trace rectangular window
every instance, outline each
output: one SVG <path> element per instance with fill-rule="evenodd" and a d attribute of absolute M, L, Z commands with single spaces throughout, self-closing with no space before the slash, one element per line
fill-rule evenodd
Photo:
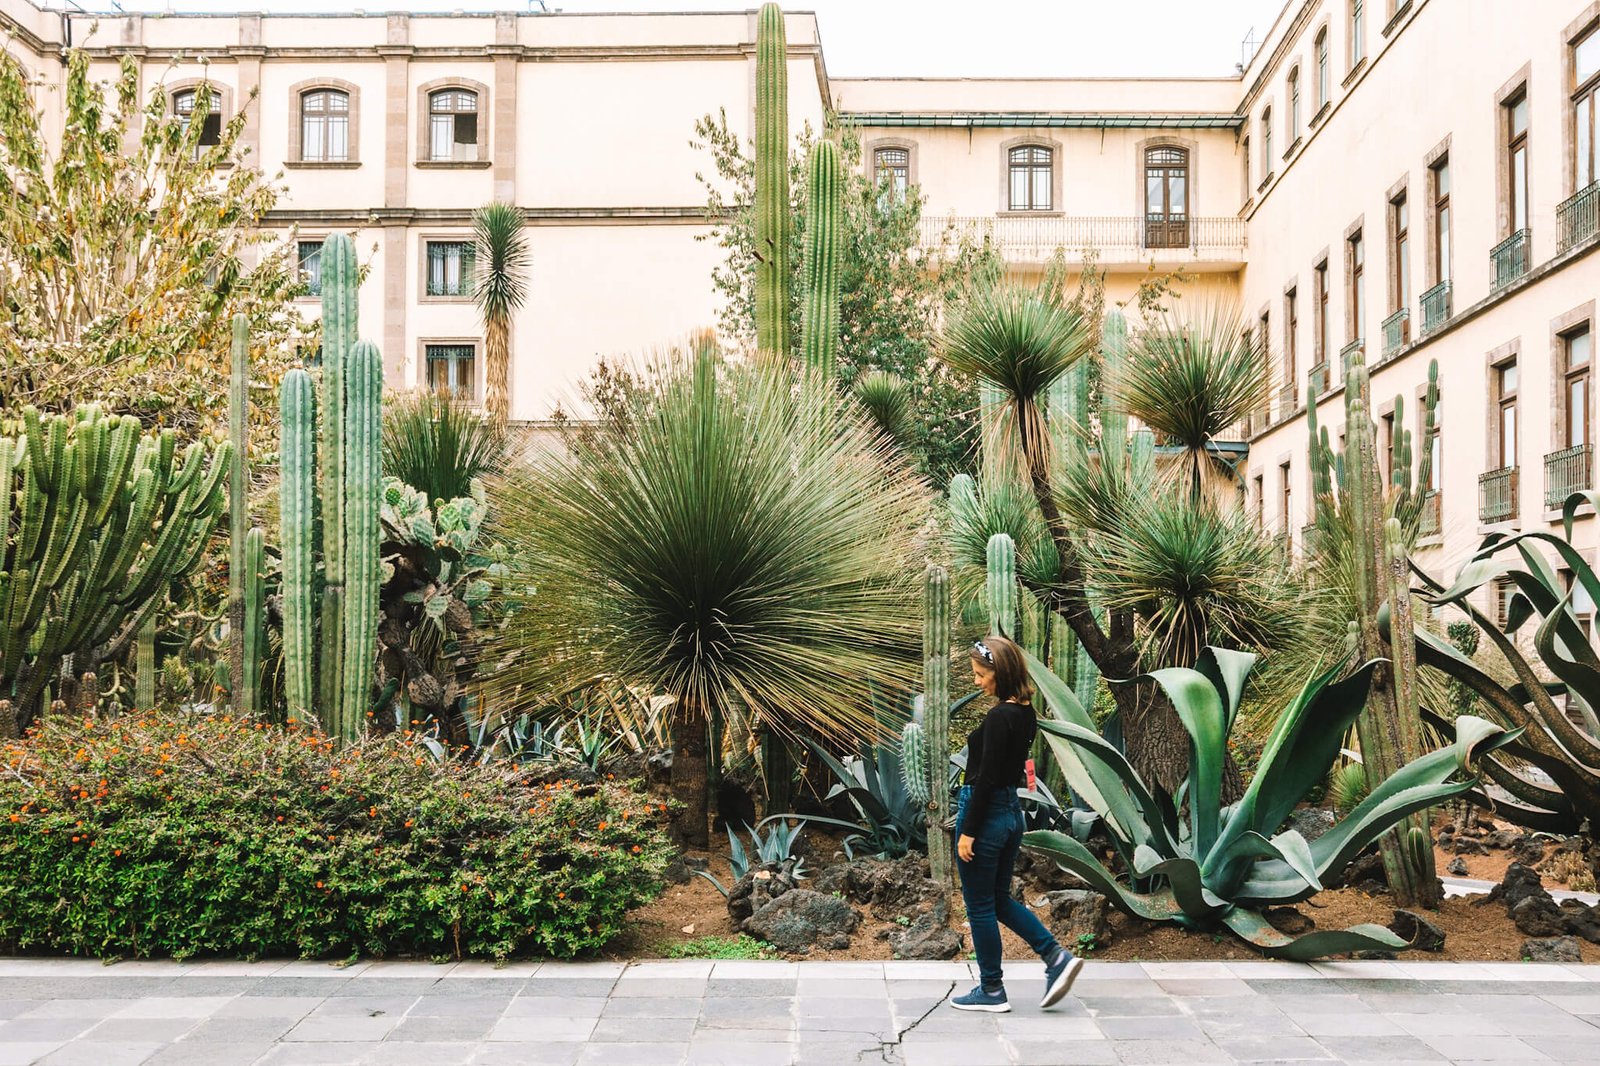
<path fill-rule="evenodd" d="M 1315 362 L 1320 364 L 1328 361 L 1330 349 L 1330 334 L 1329 315 L 1330 293 L 1327 261 L 1325 260 L 1315 266 L 1316 299 L 1314 329 L 1315 342 L 1314 347 Z"/>
<path fill-rule="evenodd" d="M 1265 521 L 1264 475 L 1256 475 L 1253 480 L 1254 494 L 1253 492 L 1254 518 L 1257 529 L 1265 529 Z"/>
<path fill-rule="evenodd" d="M 1242 182 L 1244 190 L 1243 197 L 1245 201 L 1250 201 L 1253 193 L 1251 159 L 1251 139 L 1247 136 L 1242 139 L 1241 148 Z"/>
<path fill-rule="evenodd" d="M 1009 151 L 1009 209 L 1015 211 L 1052 211 L 1053 150 L 1043 146 L 1022 146 Z"/>
<path fill-rule="evenodd" d="M 1430 172 L 1434 210 L 1433 215 L 1433 262 L 1435 282 L 1445 282 L 1451 279 L 1450 165 L 1448 156 L 1444 156 L 1432 165 Z"/>
<path fill-rule="evenodd" d="M 1272 116 L 1270 107 L 1263 114 L 1261 121 L 1261 134 L 1263 158 L 1262 172 L 1264 176 L 1263 180 L 1270 178 L 1274 171 Z"/>
<path fill-rule="evenodd" d="M 1282 526 L 1282 533 L 1287 543 L 1292 543 L 1293 513 L 1292 463 L 1285 462 L 1279 467 L 1280 481 L 1280 511 Z"/>
<path fill-rule="evenodd" d="M 1365 306 L 1365 282 L 1364 245 L 1362 234 L 1359 230 L 1348 239 L 1348 254 L 1350 266 L 1350 274 L 1348 295 L 1351 319 L 1349 341 L 1355 342 L 1364 340 Z"/>
<path fill-rule="evenodd" d="M 427 269 L 425 295 L 433 297 L 468 297 L 472 295 L 472 277 L 475 258 L 475 245 L 469 241 L 427 241 L 426 246 L 426 261 Z"/>
<path fill-rule="evenodd" d="M 1291 408 L 1297 404 L 1297 345 L 1298 323 L 1298 296 L 1297 289 L 1289 289 L 1285 296 L 1285 342 L 1283 348 L 1283 368 L 1285 387 L 1288 403 Z"/>
<path fill-rule="evenodd" d="M 909 187 L 909 171 L 910 153 L 908 148 L 878 148 L 875 153 L 875 166 L 876 180 L 880 187 L 879 202 L 881 206 L 905 201 Z"/>
<path fill-rule="evenodd" d="M 475 349 L 472 344 L 427 344 L 425 350 L 428 388 L 436 392 L 464 402 L 476 402 Z"/>
<path fill-rule="evenodd" d="M 1596 24 L 1573 45 L 1574 83 L 1573 101 L 1575 124 L 1574 151 L 1574 192 L 1582 191 L 1600 179 L 1600 167 L 1597 163 L 1597 101 L 1600 97 L 1600 24 Z"/>
<path fill-rule="evenodd" d="M 1515 233 L 1528 228 L 1528 141 L 1529 111 L 1527 94 L 1525 88 L 1504 105 L 1506 114 L 1508 137 L 1506 152 L 1508 211 L 1511 232 Z"/>
<path fill-rule="evenodd" d="M 1407 195 L 1402 193 L 1390 203 L 1392 269 L 1394 273 L 1393 279 L 1394 311 L 1409 307 L 1411 296 L 1411 283 L 1409 265 L 1409 215 Z"/>
<path fill-rule="evenodd" d="M 1328 33 L 1325 28 L 1317 37 L 1315 44 L 1317 92 L 1316 100 L 1319 111 L 1331 101 L 1331 89 L 1328 44 Z"/>
<path fill-rule="evenodd" d="M 1288 134 L 1291 144 L 1300 137 L 1301 119 L 1300 72 L 1297 66 L 1289 75 L 1288 86 L 1289 107 L 1288 118 Z"/>
<path fill-rule="evenodd" d="M 1440 412 L 1442 411 L 1442 396 L 1435 414 L 1434 430 L 1431 439 L 1425 443 L 1430 451 L 1430 466 L 1428 488 L 1437 494 L 1441 488 L 1442 464 L 1442 454 L 1441 445 L 1442 433 Z M 1417 435 L 1421 436 L 1424 413 L 1418 404 L 1417 415 L 1419 426 Z"/>
<path fill-rule="evenodd" d="M 1495 623 L 1499 627 L 1504 627 L 1508 621 L 1511 601 L 1515 593 L 1515 587 L 1510 579 L 1504 577 L 1494 578 L 1491 584 L 1492 605 Z"/>
<path fill-rule="evenodd" d="M 1365 41 L 1364 4 L 1363 0 L 1351 0 L 1350 12 L 1351 40 L 1351 66 L 1353 67 L 1365 58 Z"/>
<path fill-rule="evenodd" d="M 1393 471 L 1393 454 L 1395 439 L 1395 421 L 1393 411 L 1381 416 L 1381 433 L 1380 442 L 1381 446 L 1378 458 L 1383 478 L 1386 482 L 1391 478 Z"/>
<path fill-rule="evenodd" d="M 301 281 L 306 285 L 308 295 L 315 297 L 321 296 L 320 257 L 323 245 L 323 241 L 299 241 L 297 248 L 297 256 Z"/>
<path fill-rule="evenodd" d="M 1517 406 L 1518 366 L 1514 359 L 1495 368 L 1494 373 L 1496 414 L 1496 455 L 1500 468 L 1513 468 L 1518 465 L 1517 442 Z"/>
<path fill-rule="evenodd" d="M 1589 444 L 1591 440 L 1590 421 L 1590 371 L 1593 360 L 1593 334 L 1586 324 L 1582 329 L 1562 336 L 1562 348 L 1564 357 L 1565 447 L 1570 448 Z"/>

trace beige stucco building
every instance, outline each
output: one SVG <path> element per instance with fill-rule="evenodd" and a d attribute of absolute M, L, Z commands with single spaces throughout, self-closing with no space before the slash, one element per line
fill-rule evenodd
<path fill-rule="evenodd" d="M 1261 46 L 1238 75 L 1208 79 L 829 79 L 815 17 L 789 14 L 791 128 L 820 125 L 829 106 L 861 127 L 866 165 L 880 178 L 921 189 L 929 247 L 959 232 L 992 235 L 1019 276 L 1038 273 L 1058 247 L 1073 261 L 1093 247 L 1113 300 L 1127 300 L 1143 278 L 1182 269 L 1188 298 L 1232 300 L 1268 338 L 1280 382 L 1271 406 L 1247 425 L 1249 507 L 1298 544 L 1310 495 L 1304 408 L 1311 379 L 1323 383 L 1319 416 L 1336 436 L 1342 424 L 1341 365 L 1357 347 L 1365 353 L 1386 430 L 1398 394 L 1412 427 L 1430 359 L 1441 364 L 1440 460 L 1422 562 L 1449 570 L 1488 529 L 1545 528 L 1564 489 L 1592 483 L 1592 369 L 1600 275 L 1595 103 L 1600 76 L 1600 4 L 1589 0 L 1289 0 Z M 308 247 L 330 230 L 353 230 L 373 269 L 362 296 L 363 333 L 381 344 L 393 386 L 443 381 L 481 395 L 480 333 L 462 263 L 471 209 L 497 196 L 522 206 L 530 222 L 531 298 L 514 325 L 513 417 L 543 421 L 600 356 L 643 352 L 717 319 L 710 273 L 718 259 L 696 175 L 710 160 L 690 145 L 695 120 L 720 109 L 746 135 L 753 122 L 754 14 L 611 15 L 69 16 L 0 0 L 6 44 L 51 91 L 63 43 L 89 49 L 104 76 L 123 53 L 138 56 L 146 83 L 164 82 L 176 101 L 202 76 L 220 87 L 224 112 L 247 108 L 250 156 L 287 188 L 271 224 L 296 228 Z M 1577 535 L 1592 550 L 1596 519 L 1585 517 Z"/>

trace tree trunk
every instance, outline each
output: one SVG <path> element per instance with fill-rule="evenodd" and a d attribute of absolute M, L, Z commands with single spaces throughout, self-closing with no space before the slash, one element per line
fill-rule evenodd
<path fill-rule="evenodd" d="M 689 699 L 679 699 L 674 706 L 671 728 L 673 755 L 669 784 L 670 795 L 677 806 L 672 819 L 672 835 L 681 844 L 703 847 L 709 844 L 707 770 L 708 766 L 706 718 L 700 707 Z"/>
<path fill-rule="evenodd" d="M 510 325 L 508 321 L 498 320 L 490 322 L 486 331 L 486 386 L 484 408 L 489 421 L 495 426 L 502 427 L 507 425 L 509 418 L 509 337 Z"/>

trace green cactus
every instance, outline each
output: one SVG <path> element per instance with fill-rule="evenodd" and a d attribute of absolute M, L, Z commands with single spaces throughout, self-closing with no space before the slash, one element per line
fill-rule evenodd
<path fill-rule="evenodd" d="M 304 370 L 293 369 L 283 379 L 280 408 L 280 540 L 282 559 L 282 592 L 284 683 L 288 721 L 310 724 L 316 721 L 313 698 L 313 681 L 316 658 L 314 640 L 315 568 L 316 430 L 312 380 Z"/>
<path fill-rule="evenodd" d="M 135 676 L 134 709 L 141 712 L 154 710 L 157 675 L 156 644 L 157 629 L 154 611 L 148 613 L 138 632 L 135 648 Z"/>
<path fill-rule="evenodd" d="M 918 804 L 926 805 L 930 796 L 929 771 L 926 733 L 922 724 L 913 720 L 906 723 L 901 732 L 901 768 L 903 780 L 910 798 Z"/>
<path fill-rule="evenodd" d="M 244 539 L 242 618 L 240 649 L 242 670 L 234 680 L 233 701 L 239 714 L 254 716 L 263 710 L 260 697 L 261 663 L 265 641 L 265 532 L 259 527 L 252 527 Z"/>
<path fill-rule="evenodd" d="M 843 197 L 844 173 L 837 146 L 831 140 L 821 139 L 810 149 L 808 208 L 805 257 L 807 292 L 802 329 L 806 365 L 831 378 L 834 372 L 839 339 L 840 313 L 840 291 L 844 240 Z"/>
<path fill-rule="evenodd" d="M 350 739 L 361 734 L 370 705 L 377 634 L 379 589 L 381 582 L 380 542 L 382 361 L 377 347 L 362 341 L 355 346 L 346 369 L 345 473 L 347 494 L 344 505 L 345 579 L 343 614 L 343 687 L 339 718 L 339 734 Z"/>
<path fill-rule="evenodd" d="M 778 3 L 763 3 L 758 15 L 756 72 L 755 199 L 756 229 L 756 306 L 757 344 L 761 351 L 787 356 L 791 351 L 789 317 L 790 207 L 788 163 L 787 47 L 784 15 Z"/>
<path fill-rule="evenodd" d="M 1120 310 L 1113 310 L 1106 314 L 1103 327 L 1101 348 L 1103 381 L 1114 382 L 1122 375 L 1127 356 L 1127 324 Z M 1119 449 L 1127 434 L 1127 416 L 1113 404 L 1102 403 L 1100 412 L 1102 447 L 1109 452 L 1114 447 Z"/>
<path fill-rule="evenodd" d="M 230 479 L 229 656 L 234 710 L 238 713 L 247 713 L 243 701 L 246 688 L 247 658 L 246 619 L 246 543 L 248 523 L 248 428 L 249 410 L 248 387 L 248 315 L 234 315 L 232 323 L 229 431 L 236 462 L 232 466 Z"/>
<path fill-rule="evenodd" d="M 0 438 L 0 498 L 17 501 L 15 533 L 11 529 L 11 507 L 1 507 L 0 535 L 0 697 L 8 698 L 15 712 L 0 732 L 23 726 L 41 710 L 46 692 L 70 657 L 69 685 L 91 687 L 85 679 L 106 659 L 120 654 L 133 642 L 169 583 L 190 574 L 199 564 L 208 539 L 227 502 L 226 482 L 233 455 L 232 443 L 193 443 L 179 455 L 173 430 L 146 435 L 134 417 L 110 418 L 88 403 L 67 416 L 42 416 L 35 408 L 24 409 L 21 436 Z"/>
<path fill-rule="evenodd" d="M 987 555 L 987 596 L 989 632 L 1013 639 L 1017 638 L 1017 588 L 1015 543 L 1008 533 L 996 533 L 989 539 Z"/>
<path fill-rule="evenodd" d="M 949 760 L 950 700 L 950 660 L 951 630 L 948 574 L 943 567 L 929 565 L 924 574 L 923 687 L 923 712 L 928 751 L 929 826 L 928 839 L 931 876 L 942 885 L 949 886 L 954 870 L 951 837 L 942 828 L 950 813 L 946 777 Z"/>

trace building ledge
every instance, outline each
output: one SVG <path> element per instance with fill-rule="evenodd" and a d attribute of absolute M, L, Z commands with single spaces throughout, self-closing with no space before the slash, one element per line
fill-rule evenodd
<path fill-rule="evenodd" d="M 487 169 L 493 165 L 491 160 L 418 160 L 413 164 L 417 167 L 423 169 L 460 170 Z"/>
<path fill-rule="evenodd" d="M 354 170 L 362 167 L 360 161 L 351 160 L 339 161 L 325 161 L 291 160 L 281 164 L 285 169 L 294 170 Z"/>
<path fill-rule="evenodd" d="M 1283 155 L 1283 160 L 1288 161 L 1300 147 L 1303 142 L 1303 136 L 1296 136 Z"/>
<path fill-rule="evenodd" d="M 1332 108 L 1332 101 L 1326 101 L 1322 105 L 1312 117 L 1310 121 L 1310 126 L 1314 128 L 1318 126 L 1326 117 L 1330 112 Z"/>
<path fill-rule="evenodd" d="M 1257 193 L 1264 193 L 1273 181 L 1276 175 L 1274 171 L 1267 174 L 1262 180 L 1257 189 Z"/>
<path fill-rule="evenodd" d="M 1405 0 L 1398 8 L 1382 31 L 1382 35 L 1386 38 L 1390 37 L 1411 11 L 1413 6 L 1413 0 Z"/>
<path fill-rule="evenodd" d="M 1351 69 L 1345 78 L 1342 83 L 1342 87 L 1348 89 L 1359 77 L 1366 68 L 1368 64 L 1368 58 L 1364 55 Z"/>

